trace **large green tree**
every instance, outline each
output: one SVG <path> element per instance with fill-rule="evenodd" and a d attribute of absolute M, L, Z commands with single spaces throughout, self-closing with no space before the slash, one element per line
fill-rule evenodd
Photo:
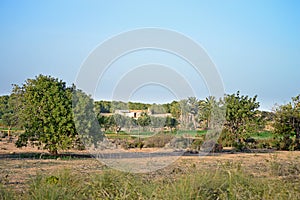
<path fill-rule="evenodd" d="M 94 103 L 93 99 L 82 91 L 75 88 L 74 84 L 72 87 L 72 106 L 73 118 L 78 135 L 75 138 L 75 145 L 79 147 L 85 146 L 90 150 L 98 146 L 99 142 L 101 143 L 104 139 L 104 135 L 101 131 L 101 128 L 96 116 Z"/>
<path fill-rule="evenodd" d="M 293 150 L 294 149 L 300 149 L 300 95 L 297 96 L 292 98 L 292 101 L 284 105 L 278 106 L 275 110 L 275 122 L 274 124 L 275 132 L 281 142 L 281 146 L 280 148 L 288 150 L 289 149 Z"/>
<path fill-rule="evenodd" d="M 72 147 L 77 138 L 77 133 L 75 129 L 72 112 L 72 93 L 73 89 L 67 87 L 65 82 L 49 76 L 40 75 L 33 79 L 27 79 L 25 83 L 21 86 L 14 86 L 12 95 L 18 96 L 21 104 L 18 113 L 16 113 L 22 120 L 22 124 L 25 130 L 25 132 L 20 135 L 16 144 L 18 147 L 25 146 L 30 142 L 33 146 L 40 146 L 47 150 L 53 154 L 57 154 L 59 150 L 63 150 Z"/>
<path fill-rule="evenodd" d="M 258 114 L 259 102 L 257 102 L 257 96 L 252 97 L 241 95 L 239 91 L 235 94 L 227 95 L 224 99 L 226 107 L 226 121 L 224 125 L 225 132 L 230 135 L 232 139 L 239 143 L 248 136 L 248 133 L 253 131 L 257 127 L 256 125 L 260 119 Z"/>

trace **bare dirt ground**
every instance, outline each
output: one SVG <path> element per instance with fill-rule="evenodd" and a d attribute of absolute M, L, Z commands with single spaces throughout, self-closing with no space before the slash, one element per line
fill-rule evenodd
<path fill-rule="evenodd" d="M 96 159 L 89 156 L 89 153 L 85 151 L 72 152 L 78 155 L 83 155 L 73 158 L 66 157 L 52 158 L 46 157 L 43 155 L 47 155 L 47 151 L 39 150 L 36 148 L 29 147 L 17 149 L 14 144 L 5 139 L 0 140 L 0 183 L 10 186 L 20 192 L 22 192 L 27 186 L 28 181 L 38 174 L 51 174 L 63 169 L 68 169 L 76 173 L 87 174 L 100 173 L 108 167 Z M 279 173 L 285 173 L 285 176 L 289 176 L 290 171 L 284 171 L 284 166 L 300 166 L 300 151 L 290 152 L 276 151 L 278 152 L 254 153 L 223 153 L 211 154 L 207 156 L 187 155 L 181 157 L 163 170 L 168 171 L 176 169 L 177 170 L 183 170 L 188 167 L 195 166 L 200 169 L 208 169 L 221 167 L 234 164 L 243 167 L 247 173 L 248 172 L 254 176 L 262 177 L 271 176 L 270 169 L 274 170 L 275 174 L 277 169 Z M 292 180 L 300 180 L 300 172 L 292 174 Z M 127 152 L 133 152 L 140 151 L 142 150 L 130 150 Z M 144 149 L 143 152 L 149 151 L 149 149 Z M 145 158 L 141 158 L 141 164 Z M 299 170 L 300 168 L 295 168 Z"/>

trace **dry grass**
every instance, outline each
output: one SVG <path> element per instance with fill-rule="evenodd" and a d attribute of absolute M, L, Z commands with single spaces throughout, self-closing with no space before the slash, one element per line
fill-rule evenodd
<path fill-rule="evenodd" d="M 254 153 L 236 153 L 232 154 L 226 153 L 216 154 L 201 157 L 197 156 L 183 156 L 175 162 L 165 168 L 159 170 L 151 173 L 134 175 L 140 177 L 137 182 L 147 180 L 147 184 L 153 188 L 157 182 L 158 185 L 167 184 L 170 190 L 175 187 L 179 191 L 184 188 L 178 187 L 178 184 L 188 184 L 182 187 L 189 187 L 189 184 L 196 184 L 189 181 L 196 177 L 191 177 L 198 173 L 204 176 L 212 171 L 217 172 L 219 171 L 233 173 L 242 170 L 242 173 L 247 175 L 247 177 L 252 177 L 254 181 L 261 180 L 265 180 L 269 183 L 275 183 L 279 181 L 283 188 L 290 188 L 294 195 L 298 194 L 296 190 L 290 187 L 292 183 L 296 186 L 300 186 L 300 151 L 293 152 Z M 99 176 L 108 171 L 107 167 L 94 158 L 72 158 L 66 157 L 55 159 L 40 159 L 39 156 L 26 158 L 21 157 L 27 154 L 34 155 L 42 151 L 29 147 L 21 149 L 16 149 L 13 144 L 4 140 L 0 142 L 0 185 L 5 189 L 12 190 L 18 194 L 27 194 L 30 189 L 29 185 L 32 185 L 32 180 L 39 176 L 48 177 L 66 169 L 71 172 L 72 176 L 78 176 L 84 179 L 87 177 Z M 75 153 L 84 155 L 88 152 L 77 152 Z M 170 185 L 174 180 L 177 180 L 174 186 Z M 270 191 L 279 186 L 275 186 L 270 189 Z M 223 196 L 223 189 L 219 195 Z M 238 192 L 232 188 L 230 189 L 234 192 Z M 139 161 L 143 163 L 143 158 Z M 140 151 L 138 150 L 128 150 L 131 151 Z M 284 194 L 290 191 L 286 190 Z M 147 192 L 140 195 L 146 195 Z M 150 151 L 146 149 L 144 151 Z M 186 177 L 190 177 L 188 180 Z"/>

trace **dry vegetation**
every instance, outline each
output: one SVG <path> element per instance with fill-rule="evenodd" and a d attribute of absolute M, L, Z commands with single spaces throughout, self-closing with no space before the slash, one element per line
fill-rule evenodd
<path fill-rule="evenodd" d="M 28 147 L 21 149 L 16 149 L 13 144 L 3 139 L 0 145 L 0 199 L 75 199 L 191 199 L 300 199 L 300 151 L 290 152 L 248 153 L 222 153 L 201 157 L 193 155 L 182 157 L 174 163 L 165 168 L 154 172 L 143 174 L 130 174 L 110 169 L 95 159 L 83 156 L 88 152 L 77 152 L 77 157 L 64 156 L 55 158 L 47 157 L 47 153 L 33 148 Z"/>

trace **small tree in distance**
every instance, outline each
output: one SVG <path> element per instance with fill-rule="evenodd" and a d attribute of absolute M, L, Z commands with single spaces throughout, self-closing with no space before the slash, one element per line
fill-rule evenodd
<path fill-rule="evenodd" d="M 145 129 L 145 127 L 150 125 L 151 123 L 151 119 L 147 113 L 142 113 L 141 115 L 137 120 L 137 124 Z"/>
<path fill-rule="evenodd" d="M 8 96 L 3 96 L 0 101 L 2 100 L 1 105 L 1 116 L 2 122 L 7 128 L 8 129 L 7 132 L 8 137 L 12 136 L 10 135 L 12 127 L 18 126 L 19 124 L 19 120 L 18 115 L 15 114 L 17 107 L 17 100 L 15 97 L 15 95 L 12 95 Z"/>

